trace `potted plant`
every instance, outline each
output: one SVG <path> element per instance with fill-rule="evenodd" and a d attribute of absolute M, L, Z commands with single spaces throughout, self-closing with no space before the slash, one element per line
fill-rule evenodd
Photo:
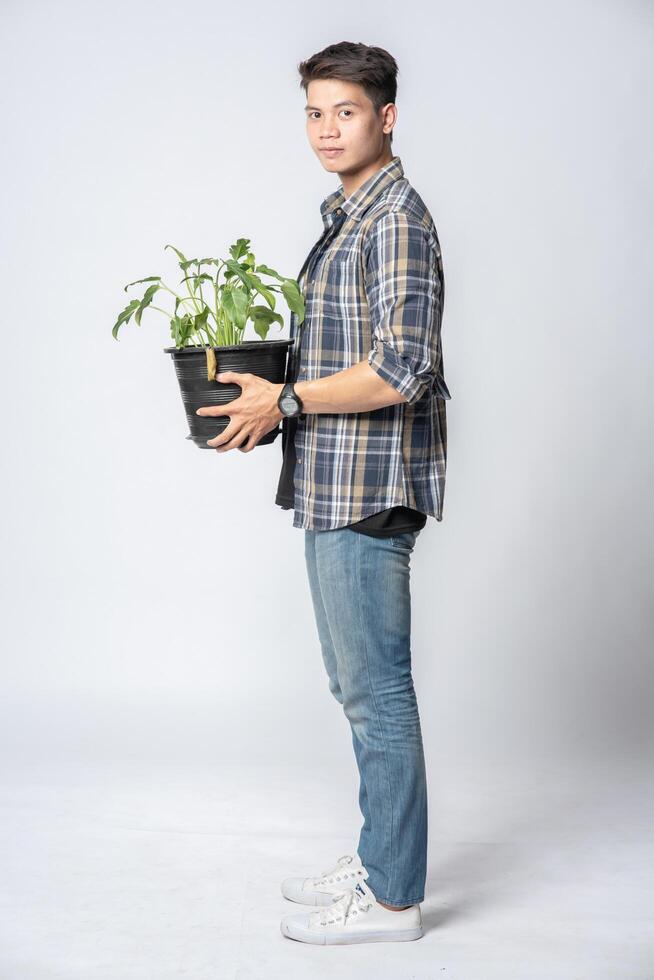
<path fill-rule="evenodd" d="M 179 295 L 158 276 L 150 276 L 127 284 L 123 291 L 140 284 L 149 283 L 140 299 L 133 299 L 119 315 L 112 329 L 113 336 L 117 341 L 119 329 L 133 319 L 140 326 L 143 312 L 148 309 L 163 313 L 169 320 L 174 345 L 163 350 L 172 356 L 190 431 L 188 438 L 201 448 L 209 448 L 207 441 L 222 432 L 230 422 L 230 416 L 197 416 L 196 409 L 203 405 L 216 405 L 228 403 L 240 395 L 241 387 L 234 383 L 216 381 L 216 371 L 250 372 L 274 383 L 283 383 L 291 339 L 267 340 L 267 334 L 273 322 L 283 326 L 283 317 L 276 310 L 276 294 L 281 293 L 289 308 L 298 318 L 298 324 L 303 323 L 305 311 L 304 300 L 297 281 L 281 275 L 267 265 L 257 264 L 248 238 L 239 238 L 229 249 L 231 258 L 225 260 L 212 258 L 188 259 L 175 246 L 165 245 L 176 253 L 184 276 L 179 285 L 186 284 L 186 295 Z M 153 304 L 153 300 L 158 293 L 171 294 L 175 300 L 173 313 Z M 280 431 L 278 426 L 261 437 L 257 445 L 272 443 Z M 242 340 L 243 334 L 249 320 L 260 340 Z M 274 283 L 264 283 L 261 275 L 274 279 Z"/>

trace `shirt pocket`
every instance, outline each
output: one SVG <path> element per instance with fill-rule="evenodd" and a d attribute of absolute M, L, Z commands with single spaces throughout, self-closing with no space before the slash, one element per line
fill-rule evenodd
<path fill-rule="evenodd" d="M 365 358 L 372 347 L 370 319 L 359 256 L 341 251 L 329 257 L 321 271 L 320 283 L 316 283 L 320 290 L 320 318 L 324 339 L 329 345 L 341 349 L 346 367 Z"/>

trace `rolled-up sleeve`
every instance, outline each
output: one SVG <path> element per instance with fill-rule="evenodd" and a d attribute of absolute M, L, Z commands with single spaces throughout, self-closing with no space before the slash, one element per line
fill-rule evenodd
<path fill-rule="evenodd" d="M 437 386 L 441 355 L 440 333 L 442 312 L 442 286 L 436 249 L 438 240 L 412 216 L 403 212 L 389 212 L 371 224 L 366 251 L 365 286 L 370 314 L 373 348 L 368 355 L 368 364 L 410 403 L 417 401 L 425 392 Z"/>

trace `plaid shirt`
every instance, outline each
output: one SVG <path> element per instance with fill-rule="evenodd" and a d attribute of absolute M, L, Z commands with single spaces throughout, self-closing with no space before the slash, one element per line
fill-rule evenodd
<path fill-rule="evenodd" d="M 444 280 L 439 240 L 429 211 L 404 175 L 400 157 L 395 156 L 345 199 L 342 183 L 320 206 L 325 232 L 311 250 L 297 278 L 305 300 L 305 320 L 299 328 L 294 313 L 290 319 L 290 339 L 294 339 L 284 381 L 317 379 L 341 371 L 366 358 L 373 369 L 408 400 L 368 412 L 342 413 L 310 413 L 283 421 L 282 451 L 288 438 L 295 438 L 294 527 L 324 530 L 342 527 L 396 505 L 405 505 L 442 520 L 447 454 L 446 400 L 451 397 L 445 382 L 440 332 L 444 297 Z"/>

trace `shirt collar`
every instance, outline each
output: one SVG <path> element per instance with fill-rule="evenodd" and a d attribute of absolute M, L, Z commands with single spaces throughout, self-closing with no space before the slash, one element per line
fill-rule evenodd
<path fill-rule="evenodd" d="M 324 199 L 320 206 L 321 215 L 326 228 L 330 228 L 337 216 L 334 211 L 338 208 L 348 217 L 360 220 L 367 209 L 377 197 L 395 181 L 403 177 L 404 173 L 400 157 L 396 154 L 388 163 L 374 173 L 360 186 L 349 197 L 345 198 L 342 182 L 338 188 Z"/>

